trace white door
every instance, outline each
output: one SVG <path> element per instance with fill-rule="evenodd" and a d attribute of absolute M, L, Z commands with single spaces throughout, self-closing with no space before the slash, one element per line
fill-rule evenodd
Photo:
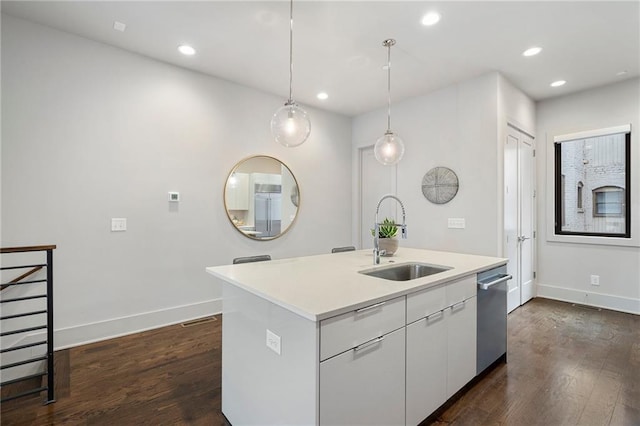
<path fill-rule="evenodd" d="M 374 225 L 374 220 L 377 204 L 383 195 L 391 193 L 396 194 L 396 166 L 387 166 L 383 165 L 376 160 L 374 154 L 373 146 L 360 149 L 360 249 L 373 248 L 373 238 L 371 234 L 371 230 Z M 385 202 L 380 208 L 379 217 L 380 221 L 385 217 L 396 217 L 397 202 Z"/>
<path fill-rule="evenodd" d="M 507 267 L 508 271 L 514 278 L 509 281 L 508 306 L 509 312 L 531 299 L 534 294 L 534 279 L 533 275 L 534 255 L 534 170 L 534 154 L 533 139 L 528 135 L 508 125 L 508 133 L 505 146 L 504 163 L 505 192 L 504 196 L 505 218 L 505 254 L 509 259 Z"/>

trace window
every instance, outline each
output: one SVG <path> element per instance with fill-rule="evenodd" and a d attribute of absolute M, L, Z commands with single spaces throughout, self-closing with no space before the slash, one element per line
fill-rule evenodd
<path fill-rule="evenodd" d="M 580 213 L 584 212 L 583 205 L 583 191 L 584 183 L 580 181 L 577 186 L 577 212 Z"/>
<path fill-rule="evenodd" d="M 555 235 L 578 235 L 604 237 L 617 237 L 630 238 L 631 223 L 630 196 L 630 159 L 631 137 L 630 126 L 615 127 L 598 131 L 555 137 Z"/>
<path fill-rule="evenodd" d="M 595 189 L 593 192 L 594 205 L 593 212 L 593 217 L 604 217 L 608 216 L 613 217 L 622 217 L 624 213 L 624 188 L 609 186 Z"/>

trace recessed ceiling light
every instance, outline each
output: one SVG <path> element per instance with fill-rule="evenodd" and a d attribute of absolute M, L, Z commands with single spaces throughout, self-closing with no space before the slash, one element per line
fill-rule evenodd
<path fill-rule="evenodd" d="M 192 47 L 188 45 L 179 45 L 178 48 L 179 52 L 185 55 L 190 56 L 195 54 L 196 52 L 196 50 Z"/>
<path fill-rule="evenodd" d="M 439 22 L 441 18 L 440 14 L 436 12 L 429 12 L 423 16 L 421 21 L 422 25 L 426 26 L 430 26 L 435 24 Z"/>
<path fill-rule="evenodd" d="M 317 94 L 317 98 L 320 100 L 324 100 L 328 99 L 328 94 L 325 92 L 321 92 Z"/>
<path fill-rule="evenodd" d="M 537 47 L 531 47 L 523 52 L 522 55 L 527 57 L 536 55 L 540 53 L 542 49 L 543 48 Z"/>
<path fill-rule="evenodd" d="M 615 74 L 618 76 L 623 76 L 627 74 L 629 72 L 626 70 L 622 70 L 624 71 L 621 71 Z"/>
<path fill-rule="evenodd" d="M 567 82 L 564 80 L 557 80 L 559 81 L 555 81 L 550 84 L 551 87 L 559 87 L 565 84 Z"/>
<path fill-rule="evenodd" d="M 123 32 L 126 30 L 126 24 L 118 21 L 114 21 L 113 28 L 118 31 Z"/>

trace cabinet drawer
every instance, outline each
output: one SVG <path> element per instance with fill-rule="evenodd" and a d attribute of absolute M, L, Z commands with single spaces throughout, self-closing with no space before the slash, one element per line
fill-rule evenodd
<path fill-rule="evenodd" d="M 446 300 L 446 285 L 442 285 L 430 288 L 411 294 L 407 295 L 407 322 L 408 324 L 432 314 L 447 307 Z"/>
<path fill-rule="evenodd" d="M 359 350 L 350 350 L 320 363 L 319 423 L 323 426 L 382 425 L 380 426 L 405 425 L 405 327 L 385 335 L 382 340 L 373 343 Z"/>
<path fill-rule="evenodd" d="M 455 281 L 447 285 L 446 286 L 446 305 L 450 306 L 477 295 L 477 279 L 475 274 L 473 274 Z"/>
<path fill-rule="evenodd" d="M 321 321 L 320 328 L 320 357 L 321 361 L 399 328 L 405 326 L 405 295 L 397 298 L 375 304 Z"/>

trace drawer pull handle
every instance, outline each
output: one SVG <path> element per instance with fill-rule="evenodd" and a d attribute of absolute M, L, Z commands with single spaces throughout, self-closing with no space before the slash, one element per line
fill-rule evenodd
<path fill-rule="evenodd" d="M 383 302 L 375 303 L 377 304 L 372 305 L 356 310 L 356 313 L 360 313 L 377 308 L 382 306 L 386 303 L 384 300 Z"/>
<path fill-rule="evenodd" d="M 444 309 L 437 312 L 431 314 L 426 317 L 426 320 L 429 321 L 437 317 L 440 317 L 444 315 Z"/>
<path fill-rule="evenodd" d="M 451 309 L 452 311 L 462 307 L 466 304 L 466 300 L 461 301 L 451 306 Z"/>
<path fill-rule="evenodd" d="M 354 351 L 358 351 L 366 348 L 376 344 L 380 342 L 384 339 L 384 336 L 381 336 L 377 338 L 364 343 L 354 348 Z"/>

